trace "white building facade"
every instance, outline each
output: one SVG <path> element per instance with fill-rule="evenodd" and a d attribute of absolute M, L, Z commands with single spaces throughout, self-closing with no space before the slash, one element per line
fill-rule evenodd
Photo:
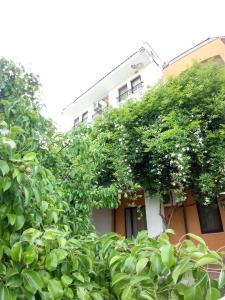
<path fill-rule="evenodd" d="M 81 122 L 87 123 L 91 123 L 100 112 L 107 107 L 110 106 L 114 108 L 120 106 L 128 99 L 138 99 L 150 88 L 154 86 L 161 76 L 161 62 L 158 56 L 148 43 L 145 43 L 142 47 L 117 66 L 78 97 L 63 110 L 63 114 L 70 120 L 71 127 Z"/>
<path fill-rule="evenodd" d="M 69 105 L 63 110 L 63 114 L 70 119 L 71 127 L 75 126 L 81 122 L 87 123 L 91 123 L 102 111 L 108 107 L 116 108 L 123 104 L 129 99 L 138 100 L 149 89 L 154 86 L 161 77 L 162 73 L 162 64 L 158 56 L 148 43 L 144 43 L 143 46 L 131 55 L 78 97 Z M 137 214 L 133 209 L 132 211 L 127 208 L 122 212 L 124 220 L 122 220 L 124 228 L 124 232 L 126 236 L 132 236 L 131 228 L 136 231 L 143 229 L 147 229 L 150 236 L 157 236 L 163 229 L 163 222 L 159 215 L 160 205 L 160 201 L 155 199 L 151 199 L 149 195 L 145 192 L 144 199 L 144 206 L 145 210 L 144 221 L 140 223 L 137 218 Z M 95 210 L 93 214 L 93 223 L 95 224 L 96 230 L 100 235 L 110 231 L 117 231 L 115 224 L 116 214 L 115 210 L 106 209 Z"/>

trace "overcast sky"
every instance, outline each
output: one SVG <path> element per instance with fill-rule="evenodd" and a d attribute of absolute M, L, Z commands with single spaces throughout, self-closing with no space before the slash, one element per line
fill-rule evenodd
<path fill-rule="evenodd" d="M 61 114 L 62 109 L 84 90 L 139 48 L 144 41 L 148 41 L 163 61 L 167 61 L 186 49 L 207 38 L 213 36 L 225 35 L 225 0 L 142 0 L 0 0 L 0 55 L 15 59 L 24 64 L 32 71 L 40 76 L 43 94 L 42 98 L 46 106 L 45 114 L 53 119 L 58 125 L 60 129 L 66 128 L 66 123 Z"/>

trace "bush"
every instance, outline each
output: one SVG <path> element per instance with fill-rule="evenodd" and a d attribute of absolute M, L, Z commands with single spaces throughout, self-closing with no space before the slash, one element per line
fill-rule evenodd
<path fill-rule="evenodd" d="M 112 233 L 107 234 L 102 237 L 92 234 L 82 238 L 69 238 L 68 233 L 53 229 L 39 230 L 31 228 L 24 231 L 19 240 L 10 247 L 1 243 L 0 250 L 1 256 L 0 269 L 0 299 L 40 299 L 44 300 L 57 299 L 78 299 L 87 300 L 92 299 L 96 300 L 107 299 L 189 299 L 219 299 L 225 278 L 224 268 L 222 255 L 208 249 L 203 240 L 191 234 L 190 236 L 199 243 L 195 244 L 189 239 L 175 246 L 169 242 L 168 234 L 163 233 L 156 239 L 149 238 L 146 232 L 140 232 L 136 239 L 129 240 Z M 213 264 L 217 270 L 221 270 L 219 280 L 210 280 L 206 267 Z"/>

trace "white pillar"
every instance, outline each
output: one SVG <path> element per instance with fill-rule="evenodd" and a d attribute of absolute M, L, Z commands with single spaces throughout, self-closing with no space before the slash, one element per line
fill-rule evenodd
<path fill-rule="evenodd" d="M 148 191 L 146 191 L 145 194 L 145 205 L 146 211 L 147 227 L 149 236 L 154 237 L 158 235 L 163 232 L 163 221 L 160 215 L 159 216 L 160 208 L 160 201 L 158 197 L 157 199 L 157 196 L 152 197 L 150 196 Z"/>

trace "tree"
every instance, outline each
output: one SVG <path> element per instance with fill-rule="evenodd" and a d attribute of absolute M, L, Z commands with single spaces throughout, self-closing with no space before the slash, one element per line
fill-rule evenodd
<path fill-rule="evenodd" d="M 137 187 L 133 183 L 132 164 L 127 170 L 127 143 L 116 139 L 127 129 L 124 125 L 115 131 L 99 130 L 98 126 L 91 128 L 79 128 L 65 136 L 56 133 L 51 123 L 40 115 L 40 108 L 36 96 L 37 81 L 33 75 L 28 75 L 23 68 L 3 59 L 0 63 L 0 74 L 2 89 L 0 124 L 0 299 L 9 300 L 21 299 L 25 300 L 82 299 L 92 300 L 137 299 L 218 299 L 224 286 L 224 267 L 222 254 L 209 250 L 202 239 L 190 234 L 191 238 L 198 241 L 198 246 L 189 240 L 175 246 L 170 244 L 168 236 L 165 232 L 157 239 L 150 239 L 145 232 L 140 233 L 136 239 L 128 240 L 113 233 L 100 237 L 90 232 L 90 216 L 92 208 L 98 206 L 116 206 L 119 202 L 118 191 L 131 191 Z M 221 268 L 219 281 L 210 281 L 206 268 L 209 263 Z M 103 125 L 107 128 L 108 124 L 104 118 Z M 111 112 L 109 122 L 116 112 Z M 118 150 L 113 148 L 119 142 Z"/>
<path fill-rule="evenodd" d="M 142 100 L 136 102 L 132 101 L 117 109 L 109 110 L 100 116 L 90 131 L 90 136 L 93 142 L 99 141 L 102 158 L 98 168 L 99 172 L 98 180 L 99 184 L 117 182 L 122 189 L 127 185 L 138 184 L 146 188 L 152 193 L 166 194 L 170 189 L 175 192 L 179 202 L 184 200 L 186 191 L 191 189 L 195 196 L 196 200 L 204 204 L 215 203 L 224 190 L 225 184 L 225 137 L 225 67 L 211 63 L 206 65 L 195 65 L 179 76 L 163 82 L 147 93 Z"/>

